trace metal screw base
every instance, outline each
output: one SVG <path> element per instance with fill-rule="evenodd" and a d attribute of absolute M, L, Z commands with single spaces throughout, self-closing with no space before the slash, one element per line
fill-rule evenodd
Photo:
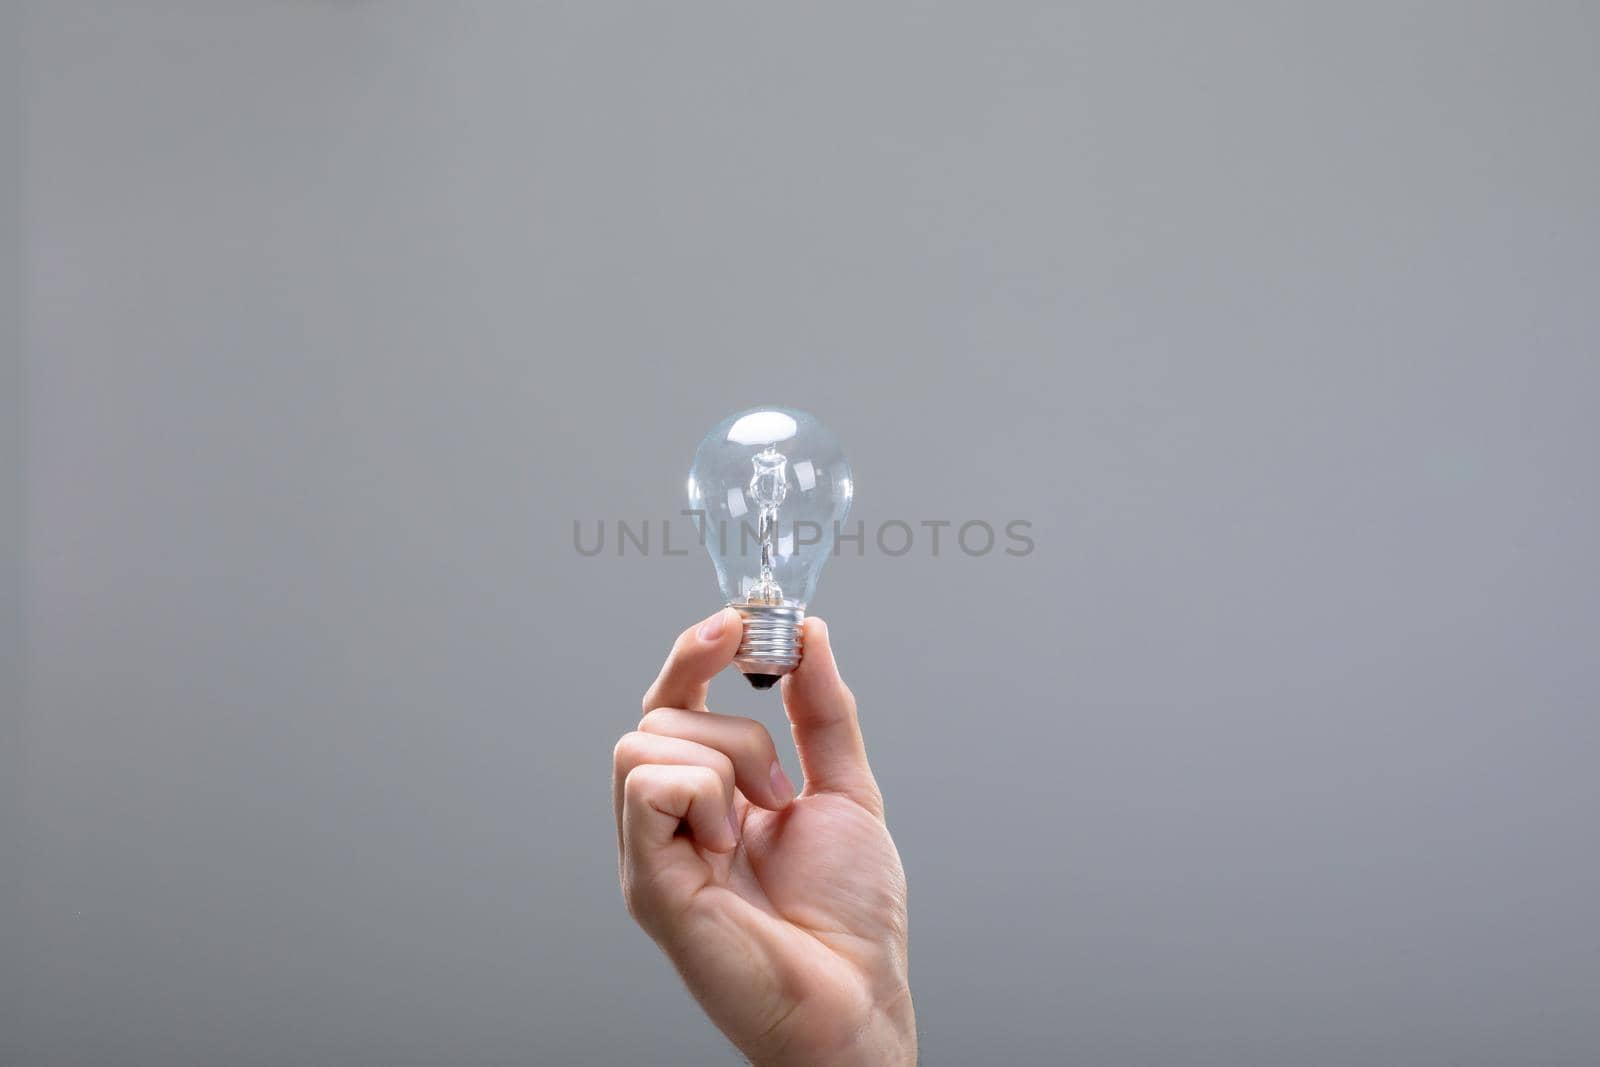
<path fill-rule="evenodd" d="M 804 608 L 790 604 L 735 603 L 731 605 L 744 619 L 742 639 L 734 662 L 757 688 L 770 688 L 778 677 L 795 669 L 802 655 L 801 625 L 804 619 Z"/>

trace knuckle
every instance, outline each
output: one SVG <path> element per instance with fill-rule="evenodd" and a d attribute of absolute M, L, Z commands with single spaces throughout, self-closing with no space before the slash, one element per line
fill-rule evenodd
<path fill-rule="evenodd" d="M 625 734 L 619 738 L 614 747 L 613 754 L 613 767 L 620 767 L 633 760 L 637 747 L 637 731 Z"/>
<path fill-rule="evenodd" d="M 629 914 L 637 924 L 653 937 L 657 937 L 670 925 L 673 908 L 670 901 L 671 895 L 661 883 L 662 872 L 631 864 L 623 873 L 621 883 L 623 900 Z"/>
<path fill-rule="evenodd" d="M 706 766 L 696 766 L 691 769 L 692 784 L 693 792 L 697 795 L 722 795 L 727 780 L 718 768 Z M 728 763 L 730 777 L 731 775 L 731 763 L 723 755 L 722 760 Z"/>
<path fill-rule="evenodd" d="M 630 873 L 625 873 L 621 881 L 621 886 L 623 901 L 626 909 L 631 918 L 637 923 L 643 924 L 647 917 L 647 903 L 637 878 Z"/>
<path fill-rule="evenodd" d="M 654 777 L 647 764 L 641 764 L 630 769 L 625 776 L 623 785 L 625 797 L 629 800 L 637 801 L 654 786 Z"/>
<path fill-rule="evenodd" d="M 666 713 L 668 709 L 656 707 L 646 710 L 637 727 L 638 731 L 649 733 L 665 733 L 663 720 L 669 717 Z"/>
<path fill-rule="evenodd" d="M 775 755 L 775 746 L 770 734 L 764 725 L 753 719 L 740 719 L 740 743 L 744 751 L 751 756 L 764 757 Z"/>

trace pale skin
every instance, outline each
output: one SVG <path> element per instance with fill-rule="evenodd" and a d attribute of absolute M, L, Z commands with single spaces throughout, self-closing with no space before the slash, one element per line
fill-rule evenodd
<path fill-rule="evenodd" d="M 709 1018 L 756 1067 L 800 1065 L 910 1065 L 916 1062 L 916 1031 L 907 971 L 906 889 L 903 868 L 885 823 L 883 800 L 867 760 L 853 696 L 837 671 L 824 622 L 806 619 L 802 663 L 780 683 L 805 783 L 798 796 L 782 770 L 770 733 L 753 719 L 711 713 L 705 705 L 710 680 L 733 661 L 742 628 L 738 613 L 725 609 L 682 633 L 643 702 L 644 718 L 614 749 L 613 779 L 623 895 L 632 916 L 666 953 Z"/>

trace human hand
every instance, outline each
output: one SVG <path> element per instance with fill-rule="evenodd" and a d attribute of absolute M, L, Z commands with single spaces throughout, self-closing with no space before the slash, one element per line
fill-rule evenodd
<path fill-rule="evenodd" d="M 643 703 L 645 718 L 615 748 L 613 778 L 623 896 L 632 915 L 666 953 L 713 1023 L 758 1067 L 785 1065 L 915 1064 L 917 1034 L 908 982 L 906 896 L 903 868 L 884 821 L 882 798 L 867 761 L 853 697 L 838 674 L 823 621 L 806 619 L 802 663 L 782 681 L 782 693 L 804 776 L 804 791 L 797 797 L 780 767 L 770 733 L 755 720 L 707 712 L 708 682 L 734 659 L 743 623 L 735 610 L 725 609 L 680 636 Z"/>

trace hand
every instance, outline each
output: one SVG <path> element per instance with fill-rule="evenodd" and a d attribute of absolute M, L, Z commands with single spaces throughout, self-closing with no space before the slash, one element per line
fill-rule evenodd
<path fill-rule="evenodd" d="M 709 680 L 734 660 L 743 624 L 737 612 L 726 609 L 681 635 L 643 702 L 645 717 L 614 749 L 614 783 L 623 894 L 630 912 L 670 958 L 711 1020 L 756 1065 L 914 1064 L 916 1057 L 915 1024 L 908 982 L 905 876 L 885 823 L 882 798 L 867 761 L 852 695 L 837 672 L 824 622 L 806 619 L 802 662 L 781 686 L 806 784 L 798 798 L 781 768 L 769 732 L 754 720 L 705 711 Z"/>

